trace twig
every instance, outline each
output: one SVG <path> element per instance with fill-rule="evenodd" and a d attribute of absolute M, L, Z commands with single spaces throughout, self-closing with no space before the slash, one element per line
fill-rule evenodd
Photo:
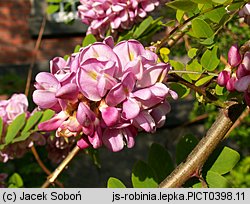
<path fill-rule="evenodd" d="M 81 149 L 77 146 L 74 147 L 74 148 L 63 161 L 55 170 L 53 173 L 48 176 L 46 181 L 42 186 L 42 188 L 48 188 L 51 183 L 55 183 L 54 182 L 59 175 L 68 164 L 74 157 L 79 151 Z"/>
<path fill-rule="evenodd" d="M 244 110 L 245 106 L 237 104 L 231 104 L 225 109 L 221 109 L 218 116 L 217 116 L 216 120 L 208 131 L 206 135 L 198 144 L 188 156 L 185 162 L 183 162 L 158 186 L 161 188 L 168 188 L 179 187 L 183 184 L 197 172 L 197 170 L 200 170 L 207 159 L 227 133 L 234 123 L 239 117 Z"/>
<path fill-rule="evenodd" d="M 31 82 L 33 68 L 35 64 L 37 56 L 37 55 L 41 42 L 45 27 L 46 23 L 46 15 L 44 15 L 42 23 L 40 29 L 38 37 L 36 43 L 35 47 L 32 53 L 32 59 L 31 63 L 29 67 L 27 78 L 25 91 L 25 95 L 28 96 Z"/>
<path fill-rule="evenodd" d="M 39 165 L 47 175 L 50 175 L 51 173 L 51 171 L 44 165 L 39 156 L 34 145 L 31 147 L 31 150 L 36 160 Z M 64 188 L 64 186 L 60 181 L 56 180 L 55 183 L 55 185 L 56 183 L 59 187 Z"/>

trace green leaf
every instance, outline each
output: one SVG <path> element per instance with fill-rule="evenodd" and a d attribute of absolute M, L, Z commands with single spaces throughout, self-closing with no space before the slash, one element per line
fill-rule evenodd
<path fill-rule="evenodd" d="M 230 1 L 231 0 L 212 0 L 213 2 L 219 4 L 223 4 Z"/>
<path fill-rule="evenodd" d="M 214 76 L 206 76 L 198 80 L 195 84 L 195 86 L 201 86 L 205 84 L 211 80 Z"/>
<path fill-rule="evenodd" d="M 156 188 L 158 185 L 156 181 L 154 179 L 154 175 L 153 171 L 146 163 L 142 161 L 138 161 L 133 168 L 132 173 L 132 183 L 134 188 Z"/>
<path fill-rule="evenodd" d="M 12 142 L 13 143 L 20 142 L 25 140 L 29 137 L 31 133 L 29 132 L 22 132 L 20 136 L 15 138 L 14 139 Z"/>
<path fill-rule="evenodd" d="M 165 4 L 168 6 L 174 9 L 179 10 L 190 12 L 194 12 L 192 11 L 196 10 L 197 6 L 197 4 L 188 0 L 189 1 L 185 0 L 177 0 L 173 1 Z"/>
<path fill-rule="evenodd" d="M 135 39 L 136 38 L 139 38 L 143 33 L 144 32 L 145 32 L 148 27 L 149 29 L 150 24 L 153 22 L 153 18 L 150 16 L 148 16 L 145 20 L 144 19 L 136 29 L 133 35 Z"/>
<path fill-rule="evenodd" d="M 179 23 L 181 22 L 185 13 L 185 11 L 179 10 L 177 10 L 176 13 L 176 18 Z"/>
<path fill-rule="evenodd" d="M 59 3 L 63 0 L 46 0 L 48 4 L 49 3 Z"/>
<path fill-rule="evenodd" d="M 8 181 L 9 187 L 14 187 L 18 188 L 23 187 L 23 181 L 21 177 L 18 173 L 14 173 L 9 179 Z"/>
<path fill-rule="evenodd" d="M 59 5 L 50 4 L 50 6 L 49 4 L 46 10 L 48 14 L 52 14 L 59 10 Z"/>
<path fill-rule="evenodd" d="M 225 8 L 223 7 L 221 8 L 215 9 L 211 11 L 206 13 L 205 16 L 206 18 L 211 20 L 213 22 L 218 24 L 221 20 L 226 13 L 227 15 Z"/>
<path fill-rule="evenodd" d="M 240 158 L 240 156 L 238 152 L 228 147 L 224 147 L 222 151 L 218 157 L 215 162 L 212 166 L 210 170 L 211 171 L 218 173 L 222 175 L 227 173 L 233 169 L 233 168 L 238 162 Z"/>
<path fill-rule="evenodd" d="M 0 140 L 1 142 L 1 138 L 3 129 L 3 121 L 1 117 L 0 118 Z"/>
<path fill-rule="evenodd" d="M 211 171 L 208 171 L 206 177 L 206 181 L 210 189 L 211 188 L 227 188 L 229 187 L 229 183 L 227 179 L 220 175 L 219 173 Z"/>
<path fill-rule="evenodd" d="M 88 34 L 84 39 L 82 43 L 82 46 L 85 47 L 91 44 L 92 44 L 97 41 L 94 35 L 92 34 Z"/>
<path fill-rule="evenodd" d="M 191 187 L 196 188 L 202 188 L 202 184 L 203 183 L 199 182 L 195 184 Z"/>
<path fill-rule="evenodd" d="M 42 118 L 41 119 L 37 125 L 36 124 L 35 130 L 37 130 L 38 129 L 38 125 L 41 123 L 46 121 L 53 117 L 55 114 L 55 112 L 49 109 L 48 109 L 44 111 L 43 114 Z"/>
<path fill-rule="evenodd" d="M 75 53 L 79 52 L 79 51 L 81 47 L 80 45 L 76 45 L 73 52 Z"/>
<path fill-rule="evenodd" d="M 218 95 L 223 95 L 224 94 L 226 90 L 225 87 L 222 87 L 217 84 L 215 88 L 215 93 Z"/>
<path fill-rule="evenodd" d="M 186 70 L 189 71 L 194 71 L 199 73 L 202 72 L 202 67 L 199 63 L 197 59 L 194 59 L 191 63 L 186 65 Z M 200 78 L 201 74 L 189 74 L 187 75 L 191 78 L 190 79 L 194 80 L 198 80 Z"/>
<path fill-rule="evenodd" d="M 212 0 L 191 0 L 191 1 L 196 3 L 199 4 L 212 4 L 213 3 Z"/>
<path fill-rule="evenodd" d="M 160 51 L 160 55 L 164 62 L 167 63 L 169 61 L 169 57 L 168 56 L 170 52 L 170 50 L 169 49 L 164 47 L 165 48 L 161 48 Z"/>
<path fill-rule="evenodd" d="M 206 50 L 204 54 L 202 55 L 201 60 L 201 65 L 206 69 L 209 71 L 214 71 L 219 64 L 220 63 L 220 59 L 218 57 L 218 46 L 214 46 L 212 50 Z"/>
<path fill-rule="evenodd" d="M 122 183 L 123 182 L 118 179 L 113 177 L 110 177 L 108 180 L 108 182 L 107 187 L 110 188 L 126 188 L 126 186 Z"/>
<path fill-rule="evenodd" d="M 198 50 L 197 48 L 192 48 L 190 49 L 189 49 L 188 53 L 188 57 L 191 58 L 191 59 L 195 57 Z"/>
<path fill-rule="evenodd" d="M 214 32 L 211 27 L 210 27 L 208 23 L 207 23 L 203 20 L 199 18 L 194 18 L 196 19 L 192 20 L 192 30 L 194 34 L 197 38 L 208 38 L 213 36 Z"/>
<path fill-rule="evenodd" d="M 196 137 L 191 134 L 188 134 L 181 138 L 176 147 L 176 163 L 178 164 L 185 160 L 188 155 L 198 143 L 198 141 Z"/>
<path fill-rule="evenodd" d="M 190 88 L 188 88 L 184 85 L 178 83 L 172 82 L 174 83 L 170 83 L 169 85 L 171 89 L 172 90 L 176 92 L 177 92 L 179 98 L 183 98 L 187 96 L 190 92 Z"/>
<path fill-rule="evenodd" d="M 174 165 L 172 160 L 171 157 L 166 149 L 160 145 L 153 143 L 150 149 L 148 160 L 148 164 L 153 170 L 155 174 L 155 179 L 157 180 L 158 184 L 163 181 L 166 176 L 170 174 L 174 168 Z"/>
<path fill-rule="evenodd" d="M 174 70 L 182 71 L 185 70 L 185 65 L 182 63 L 178 61 L 170 60 L 170 62 L 171 66 L 175 69 Z M 187 81 L 189 82 L 193 82 L 192 81 L 189 77 L 188 74 L 177 73 L 177 74 Z"/>
<path fill-rule="evenodd" d="M 12 121 L 12 123 L 8 126 L 6 135 L 5 139 L 5 143 L 6 145 L 12 142 L 13 140 L 22 128 L 24 126 L 25 122 L 25 113 L 22 114 L 16 117 L 14 121 Z"/>
<path fill-rule="evenodd" d="M 22 133 L 29 131 L 41 118 L 43 114 L 43 112 L 39 111 L 37 112 L 36 112 L 32 115 L 29 117 L 23 130 L 22 129 Z"/>

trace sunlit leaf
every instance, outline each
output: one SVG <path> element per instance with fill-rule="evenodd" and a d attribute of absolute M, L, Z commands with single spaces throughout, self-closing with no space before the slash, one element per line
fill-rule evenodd
<path fill-rule="evenodd" d="M 191 12 L 195 10 L 197 8 L 197 4 L 193 2 L 185 0 L 177 0 L 173 1 L 165 4 L 168 6 L 174 9 L 178 10 L 187 11 L 191 11 Z"/>
<path fill-rule="evenodd" d="M 8 126 L 6 135 L 5 140 L 5 144 L 8 144 L 12 142 L 15 137 L 16 137 L 19 132 L 23 127 L 25 123 L 25 113 L 22 114 L 16 117 L 16 119 Z"/>
<path fill-rule="evenodd" d="M 126 186 L 122 183 L 123 182 L 118 179 L 113 177 L 110 177 L 108 180 L 108 182 L 107 187 L 110 188 L 126 188 Z"/>
<path fill-rule="evenodd" d="M 14 173 L 9 179 L 8 182 L 9 186 L 7 187 L 12 188 L 18 188 L 23 187 L 23 181 L 21 177 L 18 173 Z"/>
<path fill-rule="evenodd" d="M 214 46 L 212 50 L 206 50 L 204 54 L 202 55 L 201 60 L 201 65 L 206 69 L 209 71 L 214 71 L 219 64 L 220 63 L 220 59 L 218 57 L 218 46 Z"/>
<path fill-rule="evenodd" d="M 214 76 L 206 76 L 198 80 L 195 84 L 197 86 L 201 86 L 205 84 L 211 80 Z"/>
<path fill-rule="evenodd" d="M 233 169 L 233 168 L 238 162 L 240 158 L 240 156 L 238 152 L 228 147 L 224 147 L 222 151 L 211 168 L 210 171 L 216 172 L 220 174 L 224 174 L 227 173 Z"/>
<path fill-rule="evenodd" d="M 225 87 L 222 87 L 217 84 L 215 88 L 215 93 L 218 95 L 223 95 L 225 93 L 226 89 Z"/>
<path fill-rule="evenodd" d="M 195 57 L 198 50 L 197 48 L 191 48 L 190 50 L 189 48 L 188 55 L 189 58 L 194 58 Z"/>
<path fill-rule="evenodd" d="M 133 35 L 135 38 L 139 38 L 148 27 L 149 29 L 150 24 L 153 22 L 153 18 L 150 16 L 148 17 L 140 23 L 140 24 L 136 29 Z"/>
<path fill-rule="evenodd" d="M 138 161 L 133 168 L 132 173 L 132 183 L 134 188 L 156 188 L 158 185 L 154 178 L 154 174 L 152 169 L 146 163 L 142 161 Z"/>
<path fill-rule="evenodd" d="M 43 114 L 43 112 L 39 111 L 37 112 L 36 112 L 28 118 L 28 119 L 22 131 L 22 132 L 26 132 L 30 130 L 31 128 L 37 124 L 37 123 L 41 118 Z"/>
<path fill-rule="evenodd" d="M 58 5 L 51 4 L 49 5 L 48 6 L 46 10 L 48 14 L 52 14 L 59 10 L 60 7 L 58 3 Z"/>
<path fill-rule="evenodd" d="M 206 181 L 208 184 L 209 188 L 227 188 L 229 187 L 229 183 L 227 179 L 220 175 L 219 173 L 211 171 L 208 171 L 206 177 Z"/>
<path fill-rule="evenodd" d="M 187 71 L 191 71 L 191 72 L 193 71 L 198 73 L 192 74 L 188 74 L 189 77 L 193 80 L 198 80 L 200 78 L 201 74 L 198 74 L 202 72 L 202 65 L 200 64 L 199 63 L 197 59 L 194 59 L 191 63 L 186 65 L 186 69 Z"/>
<path fill-rule="evenodd" d="M 198 18 L 194 18 L 196 19 L 192 20 L 192 28 L 194 35 L 198 38 L 207 38 L 212 37 L 214 33 L 212 29 L 209 25 L 209 24 L 204 21 L 205 20 Z"/>
<path fill-rule="evenodd" d="M 85 47 L 89 45 L 92 44 L 97 41 L 94 35 L 93 34 L 89 34 L 83 39 L 82 46 Z"/>

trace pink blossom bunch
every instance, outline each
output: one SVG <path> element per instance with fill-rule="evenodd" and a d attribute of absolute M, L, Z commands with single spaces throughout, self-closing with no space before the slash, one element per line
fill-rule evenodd
<path fill-rule="evenodd" d="M 250 24 L 250 3 L 249 3 L 245 4 L 245 5 L 239 12 L 239 16 L 244 18 L 245 24 L 246 22 L 249 26 Z"/>
<path fill-rule="evenodd" d="M 25 113 L 27 118 L 31 115 L 30 114 L 27 109 L 28 109 L 28 102 L 27 97 L 23 94 L 13 94 L 9 100 L 1 100 L 0 103 L 0 117 L 2 118 L 3 124 L 3 129 L 1 137 L 0 144 L 1 145 L 5 143 L 5 137 L 7 128 L 15 118 L 21 114 Z M 30 136 L 27 140 L 10 144 L 9 144 L 3 148 L 0 152 L 0 162 L 7 162 L 9 159 L 18 158 L 22 157 L 29 149 L 29 147 L 34 144 L 32 143 L 40 144 L 40 145 L 44 144 L 44 139 L 40 134 L 36 133 Z"/>
<path fill-rule="evenodd" d="M 110 27 L 112 31 L 119 28 L 128 29 L 139 19 L 146 17 L 147 13 L 153 11 L 155 7 L 159 5 L 159 0 L 110 0 L 80 0 L 81 5 L 78 6 L 78 10 L 79 16 L 85 24 L 89 25 L 88 29 L 87 34 L 91 34 L 98 35 L 102 38 L 104 38 L 106 32 Z"/>
<path fill-rule="evenodd" d="M 248 51 L 244 53 L 244 55 L 241 54 L 237 45 L 233 45 L 230 49 L 228 53 L 228 62 L 231 68 L 227 68 L 220 73 L 217 81 L 219 85 L 224 86 L 226 87 L 228 91 L 234 91 L 236 90 L 240 92 L 244 92 L 244 94 L 245 100 L 248 105 L 250 105 L 250 52 Z"/>
<path fill-rule="evenodd" d="M 119 151 L 126 145 L 129 148 L 133 147 L 135 142 L 134 139 L 138 131 L 143 130 L 147 132 L 155 132 L 157 128 L 163 126 L 165 120 L 165 116 L 170 110 L 170 106 L 165 97 L 171 96 L 177 99 L 177 94 L 168 88 L 162 81 L 170 68 L 170 64 L 160 63 L 157 62 L 158 58 L 155 53 L 144 48 L 142 44 L 135 40 L 123 41 L 114 46 L 113 38 L 109 37 L 102 42 L 98 42 L 83 48 L 77 53 L 72 54 L 67 61 L 59 57 L 54 58 L 50 64 L 50 73 L 46 72 L 42 72 L 37 75 L 35 87 L 38 89 L 33 92 L 33 100 L 40 108 L 56 110 L 56 115 L 48 121 L 39 124 L 39 128 L 44 131 L 51 131 L 56 130 L 56 137 L 76 137 L 79 148 L 86 148 L 90 146 L 94 148 L 98 148 L 104 145 L 114 152 Z"/>

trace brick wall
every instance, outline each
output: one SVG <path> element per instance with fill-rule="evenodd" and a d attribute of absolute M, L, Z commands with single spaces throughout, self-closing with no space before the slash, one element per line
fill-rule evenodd
<path fill-rule="evenodd" d="M 32 52 L 34 48 L 36 40 L 35 38 L 31 36 L 29 24 L 30 15 L 31 11 L 31 0 L 0 0 L 0 61 L 0 65 L 18 64 L 28 64 L 31 62 Z M 71 53 L 76 45 L 81 43 L 82 39 L 82 36 L 72 37 L 62 37 L 58 36 L 51 38 L 43 38 L 39 52 L 37 58 L 37 62 L 44 62 L 49 60 L 56 56 L 63 56 L 67 54 Z"/>

